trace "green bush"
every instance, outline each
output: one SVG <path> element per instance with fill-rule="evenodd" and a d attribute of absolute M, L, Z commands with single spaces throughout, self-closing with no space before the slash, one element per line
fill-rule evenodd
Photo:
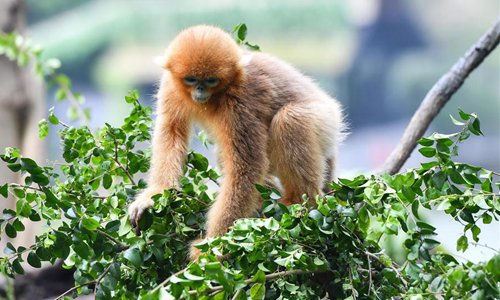
<path fill-rule="evenodd" d="M 23 261 L 38 269 L 45 262 L 53 263 L 63 259 L 65 268 L 75 268 L 75 286 L 59 298 L 95 293 L 97 299 L 318 299 L 328 296 L 333 299 L 387 299 L 394 297 L 409 299 L 499 299 L 500 254 L 483 263 L 460 262 L 446 252 L 434 238 L 437 230 L 422 217 L 430 209 L 440 210 L 464 226 L 464 233 L 457 241 L 457 250 L 465 251 L 471 241 L 478 243 L 482 225 L 498 220 L 500 210 L 498 173 L 454 161 L 458 144 L 472 135 L 481 135 L 479 120 L 476 115 L 460 111 L 460 121 L 452 119 L 460 129 L 457 133 L 446 135 L 436 133 L 420 140 L 420 153 L 430 160 L 419 167 L 393 176 L 376 174 L 339 180 L 330 184 L 332 191 L 323 197 L 316 197 L 316 208 L 308 208 L 306 202 L 286 207 L 279 203 L 279 191 L 260 185 L 256 186 L 263 200 L 260 218 L 239 219 L 225 236 L 209 239 L 197 245 L 204 253 L 197 262 L 187 262 L 188 242 L 203 235 L 204 216 L 214 197 L 207 185 L 210 181 L 217 182 L 219 176 L 202 155 L 191 151 L 187 157 L 180 187 L 155 196 L 155 206 L 141 218 L 142 236 L 136 236 L 128 221 L 126 207 L 146 184 L 137 174 L 149 171 L 150 152 L 136 149 L 136 143 L 150 140 L 151 109 L 140 104 L 137 92 L 131 92 L 124 98 L 132 109 L 119 128 L 106 124 L 100 130 L 91 130 L 87 126 L 75 127 L 63 123 L 51 110 L 48 120 L 40 122 L 40 136 L 46 136 L 51 125 L 57 128 L 62 148 L 62 160 L 53 165 L 41 166 L 30 158 L 22 157 L 18 149 L 8 148 L 1 158 L 12 171 L 24 174 L 24 184 L 8 183 L 0 184 L 0 195 L 16 197 L 16 210 L 4 209 L 0 229 L 11 239 L 24 230 L 22 221 L 45 222 L 48 229 L 36 236 L 36 243 L 29 247 L 15 247 L 9 242 L 0 261 L 0 271 L 10 277 L 23 273 Z M 405 259 L 397 265 L 385 252 L 380 238 L 404 234 Z"/>

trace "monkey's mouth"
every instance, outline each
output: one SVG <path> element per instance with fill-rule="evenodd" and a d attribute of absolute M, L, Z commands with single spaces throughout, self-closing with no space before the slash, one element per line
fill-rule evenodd
<path fill-rule="evenodd" d="M 204 103 L 208 102 L 209 98 L 210 98 L 210 94 L 206 93 L 202 93 L 197 92 L 193 93 L 192 94 L 192 98 L 195 102 L 203 104 Z"/>

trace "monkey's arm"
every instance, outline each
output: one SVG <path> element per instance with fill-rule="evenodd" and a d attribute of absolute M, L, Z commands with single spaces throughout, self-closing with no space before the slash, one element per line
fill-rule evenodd
<path fill-rule="evenodd" d="M 262 181 L 265 173 L 268 167 L 268 162 L 266 153 L 267 141 L 267 131 L 265 125 L 260 122 L 257 118 L 244 111 L 228 113 L 231 117 L 227 122 L 228 126 L 223 130 L 218 142 L 222 152 L 223 168 L 223 184 L 216 200 L 207 215 L 207 236 L 212 236 L 223 235 L 236 219 L 247 217 L 258 207 L 258 196 L 255 184 Z"/>
<path fill-rule="evenodd" d="M 154 203 L 150 196 L 161 193 L 166 188 L 177 187 L 182 168 L 187 150 L 189 131 L 190 125 L 188 120 L 184 117 L 180 111 L 161 110 L 159 106 L 159 113 L 154 130 L 152 144 L 152 148 L 151 169 L 148 182 L 148 187 L 137 196 L 135 201 L 129 207 L 129 217 L 133 226 L 137 228 L 138 223 L 144 211 Z"/>

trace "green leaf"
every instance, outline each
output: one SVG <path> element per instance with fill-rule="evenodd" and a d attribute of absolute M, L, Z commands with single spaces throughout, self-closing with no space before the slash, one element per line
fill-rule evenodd
<path fill-rule="evenodd" d="M 474 184 L 482 184 L 481 180 L 480 180 L 476 174 L 463 173 L 463 177 L 465 177 L 465 178 L 469 183 Z"/>
<path fill-rule="evenodd" d="M 40 139 L 44 139 L 49 133 L 49 128 L 47 122 L 47 120 L 43 119 L 38 123 L 38 135 Z"/>
<path fill-rule="evenodd" d="M 129 221 L 128 215 L 124 215 L 120 220 L 120 228 L 118 232 L 119 237 L 120 236 L 123 236 L 129 233 L 132 229 L 132 227 Z"/>
<path fill-rule="evenodd" d="M 10 170 L 14 172 L 19 172 L 17 171 L 21 170 L 21 164 L 17 163 L 10 163 L 12 164 L 8 164 L 7 166 Z"/>
<path fill-rule="evenodd" d="M 121 225 L 120 220 L 114 220 L 108 223 L 107 223 L 105 227 L 107 232 L 109 233 L 113 232 L 117 232 L 119 230 L 120 226 Z"/>
<path fill-rule="evenodd" d="M 443 199 L 438 205 L 436 208 L 436 210 L 440 211 L 444 211 L 448 209 L 451 205 L 450 200 L 448 199 Z"/>
<path fill-rule="evenodd" d="M 32 209 L 29 203 L 24 199 L 18 199 L 16 203 L 16 214 L 24 217 L 29 217 Z"/>
<path fill-rule="evenodd" d="M 456 246 L 457 251 L 461 251 L 464 252 L 468 247 L 468 240 L 466 236 L 464 235 L 462 235 L 457 241 L 457 248 Z"/>
<path fill-rule="evenodd" d="M 22 275 L 24 274 L 24 270 L 20 263 L 19 258 L 16 258 L 12 263 L 12 267 L 14 271 L 18 274 Z"/>
<path fill-rule="evenodd" d="M 490 224 L 492 221 L 492 216 L 487 213 L 484 213 L 481 217 L 483 221 L 484 224 Z"/>
<path fill-rule="evenodd" d="M 451 115 L 449 115 L 453 123 L 458 126 L 462 126 L 466 124 L 463 122 L 461 122 L 457 120 L 450 114 Z"/>
<path fill-rule="evenodd" d="M 23 223 L 17 218 L 12 222 L 12 225 L 17 232 L 21 232 L 25 230 L 25 227 Z"/>
<path fill-rule="evenodd" d="M 430 250 L 440 245 L 440 242 L 439 242 L 435 240 L 426 238 L 424 241 L 423 245 L 422 245 L 425 249 Z"/>
<path fill-rule="evenodd" d="M 25 198 L 26 195 L 25 190 L 17 188 L 14 188 L 13 191 L 14 195 L 18 198 Z"/>
<path fill-rule="evenodd" d="M 473 240 L 476 242 L 480 241 L 479 240 L 479 235 L 481 231 L 481 230 L 477 225 L 473 225 L 471 228 L 471 229 L 473 236 Z"/>
<path fill-rule="evenodd" d="M 8 196 L 8 184 L 3 184 L 5 185 L 0 186 L 0 195 L 4 197 L 5 198 L 9 197 Z"/>
<path fill-rule="evenodd" d="M 83 227 L 88 230 L 92 231 L 97 229 L 100 225 L 98 221 L 92 218 L 85 217 L 81 219 L 80 226 Z"/>
<path fill-rule="evenodd" d="M 452 182 L 456 183 L 457 184 L 464 184 L 465 182 L 464 178 L 462 177 L 458 171 L 453 168 L 450 168 L 446 170 L 446 172 L 450 178 Z"/>
<path fill-rule="evenodd" d="M 49 110 L 49 116 L 48 118 L 50 123 L 55 125 L 59 124 L 59 119 L 55 116 L 53 110 L 54 112 L 54 107 L 51 107 Z"/>
<path fill-rule="evenodd" d="M 326 265 L 326 262 L 319 258 L 320 257 L 315 257 L 313 261 L 314 265 L 318 267 L 322 267 Z"/>
<path fill-rule="evenodd" d="M 323 215 L 318 210 L 314 209 L 309 212 L 309 218 L 313 219 L 317 221 L 319 224 L 322 221 L 323 217 Z"/>
<path fill-rule="evenodd" d="M 459 215 L 461 219 L 468 223 L 475 223 L 475 221 L 471 211 L 467 209 L 463 209 L 460 213 Z"/>
<path fill-rule="evenodd" d="M 58 207 L 59 203 L 59 201 L 58 199 L 49 188 L 45 187 L 42 187 L 42 191 L 45 193 L 46 199 L 45 199 L 47 206 L 54 208 Z"/>
<path fill-rule="evenodd" d="M 191 281 L 201 281 L 205 280 L 205 277 L 200 276 L 192 274 L 188 271 L 185 271 L 183 274 L 185 278 Z"/>
<path fill-rule="evenodd" d="M 419 144 L 423 146 L 428 147 L 432 146 L 434 144 L 434 140 L 427 138 L 423 137 L 425 138 L 421 138 L 418 142 Z"/>
<path fill-rule="evenodd" d="M 255 274 L 252 279 L 252 282 L 256 282 L 264 283 L 266 280 L 265 274 L 262 270 L 258 270 Z"/>
<path fill-rule="evenodd" d="M 266 291 L 265 284 L 259 283 L 255 283 L 250 289 L 250 298 L 253 300 L 259 300 L 264 299 L 265 293 Z"/>
<path fill-rule="evenodd" d="M 91 256 L 91 248 L 83 241 L 78 241 L 73 245 L 73 249 L 77 255 L 78 254 L 81 258 L 85 259 L 89 259 Z"/>
<path fill-rule="evenodd" d="M 358 210 L 358 215 L 360 227 L 363 231 L 364 230 L 368 229 L 370 222 L 370 218 L 368 210 L 365 205 Z"/>
<path fill-rule="evenodd" d="M 431 179 L 434 186 L 439 190 L 441 190 L 447 178 L 446 174 L 442 171 L 438 171 L 433 175 Z"/>
<path fill-rule="evenodd" d="M 21 157 L 21 164 L 24 170 L 25 170 L 31 174 L 39 174 L 43 172 L 41 169 L 34 160 L 31 160 L 33 159 L 23 157 L 22 159 Z"/>
<path fill-rule="evenodd" d="M 35 268 L 40 268 L 41 266 L 41 262 L 40 258 L 36 255 L 36 253 L 32 251 L 28 255 L 27 260 L 30 265 Z"/>
<path fill-rule="evenodd" d="M 428 147 L 423 147 L 418 150 L 423 156 L 428 157 L 434 157 L 436 154 L 436 150 L 434 148 Z"/>
<path fill-rule="evenodd" d="M 142 266 L 142 262 L 143 262 L 141 253 L 139 249 L 135 248 L 128 248 L 123 254 L 124 258 L 128 260 L 134 267 L 139 268 Z"/>
<path fill-rule="evenodd" d="M 112 183 L 112 176 L 108 174 L 105 174 L 103 177 L 103 186 L 105 189 L 109 189 L 111 187 Z"/>
<path fill-rule="evenodd" d="M 484 135 L 480 129 L 480 123 L 479 119 L 476 118 L 472 123 L 469 123 L 468 127 L 469 131 L 475 135 Z"/>
<path fill-rule="evenodd" d="M 239 24 L 234 27 L 233 32 L 234 33 L 236 33 L 237 42 L 239 43 L 243 42 L 246 38 L 247 32 L 247 28 L 246 24 L 242 23 Z"/>
<path fill-rule="evenodd" d="M 14 227 L 9 223 L 7 223 L 5 227 L 5 231 L 6 235 L 10 238 L 15 238 L 17 235 L 17 233 Z"/>
<path fill-rule="evenodd" d="M 209 164 L 208 159 L 200 154 L 199 153 L 191 152 L 189 156 L 189 160 L 197 170 L 203 171 L 207 171 Z"/>
<path fill-rule="evenodd" d="M 460 109 L 459 110 L 459 114 L 463 121 L 464 120 L 466 121 L 470 119 L 471 114 L 466 113 Z"/>
<path fill-rule="evenodd" d="M 427 223 L 419 221 L 417 221 L 416 224 L 419 228 L 424 229 L 430 232 L 435 232 L 436 228 L 433 226 Z"/>

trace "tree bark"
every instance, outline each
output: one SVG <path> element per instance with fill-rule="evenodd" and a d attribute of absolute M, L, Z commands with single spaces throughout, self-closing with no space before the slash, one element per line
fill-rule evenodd
<path fill-rule="evenodd" d="M 41 81 L 30 68 L 19 68 L 16 63 L 1 54 L 0 59 L 0 150 L 2 154 L 5 147 L 19 147 L 24 155 L 40 162 L 45 156 L 44 145 L 38 137 L 38 122 L 45 113 L 44 89 Z M 21 0 L 0 0 L 0 32 L 7 33 L 14 31 L 22 33 L 25 27 L 25 3 Z M 31 245 L 34 241 L 34 237 L 41 225 L 31 222 L 25 222 L 26 230 L 18 235 L 14 243 L 21 245 Z M 17 182 L 21 180 L 19 176 L 8 169 L 5 164 L 0 164 L 0 184 L 7 182 Z M 0 201 L 0 213 L 5 208 L 15 208 L 14 198 L 10 198 L 5 201 Z M 4 246 L 6 240 L 3 236 L 0 247 Z"/>
<path fill-rule="evenodd" d="M 493 26 L 471 47 L 459 61 L 455 63 L 449 71 L 440 78 L 427 94 L 417 110 L 411 119 L 399 143 L 387 159 L 383 168 L 384 173 L 394 174 L 398 172 L 409 157 L 416 146 L 418 141 L 423 135 L 431 122 L 452 96 L 462 85 L 468 76 L 496 47 L 500 41 L 500 17 Z"/>

